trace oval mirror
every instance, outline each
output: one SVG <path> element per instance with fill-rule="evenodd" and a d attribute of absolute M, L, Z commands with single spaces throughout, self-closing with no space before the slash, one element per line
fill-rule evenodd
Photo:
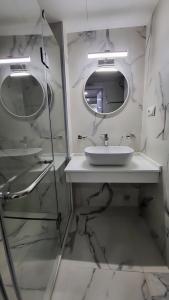
<path fill-rule="evenodd" d="M 86 82 L 84 90 L 84 96 L 85 102 L 90 109 L 95 113 L 103 115 L 107 114 L 111 114 L 121 109 L 124 105 L 128 98 L 129 91 L 129 87 L 128 82 L 124 75 L 119 71 L 111 71 L 107 67 L 107 70 L 101 71 L 99 67 L 96 71 L 92 73 Z"/>
<path fill-rule="evenodd" d="M 40 83 L 37 78 L 32 75 L 26 76 L 21 76 L 13 77 L 9 75 L 3 80 L 1 87 L 1 103 L 6 111 L 11 115 L 16 118 L 22 119 L 24 120 L 30 118 L 34 118 L 38 116 L 42 111 L 45 105 L 45 95 L 43 86 Z"/>

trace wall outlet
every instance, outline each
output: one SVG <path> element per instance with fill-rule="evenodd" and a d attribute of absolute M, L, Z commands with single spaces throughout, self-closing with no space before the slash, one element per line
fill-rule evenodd
<path fill-rule="evenodd" d="M 153 106 L 148 107 L 147 112 L 147 114 L 149 117 L 157 115 L 156 114 L 156 106 L 155 105 L 151 105 Z"/>

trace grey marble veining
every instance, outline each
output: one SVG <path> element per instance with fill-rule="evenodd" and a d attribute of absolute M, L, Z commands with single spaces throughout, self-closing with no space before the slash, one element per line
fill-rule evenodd
<path fill-rule="evenodd" d="M 93 300 L 97 299 L 104 300 L 108 300 L 112 299 L 121 300 L 125 299 L 126 300 L 136 300 L 169 299 L 167 298 L 154 298 L 152 292 L 149 287 L 150 287 L 150 281 L 149 276 L 155 276 L 150 273 L 131 272 L 121 271 L 117 271 L 101 269 L 95 268 L 91 266 L 85 266 L 81 265 L 77 262 L 73 262 L 66 260 L 68 261 L 62 261 L 58 277 L 53 294 L 52 300 L 61 299 L 68 300 L 77 300 L 81 299 L 86 300 Z M 155 281 L 151 284 L 153 288 L 157 289 Z M 169 278 L 169 274 L 164 274 L 165 279 Z M 161 273 L 157 276 L 161 277 Z M 158 285 L 161 283 L 159 281 Z M 163 294 L 161 292 L 160 296 Z"/>
<path fill-rule="evenodd" d="M 154 200 L 151 198 L 145 198 L 139 208 L 113 207 L 111 205 L 114 193 L 110 186 L 108 185 L 108 196 L 105 201 L 100 207 L 92 206 L 92 200 L 100 195 L 100 191 L 96 192 L 88 197 L 86 197 L 86 205 L 78 209 L 75 213 L 73 222 L 68 237 L 59 272 L 53 293 L 52 300 L 61 299 L 68 300 L 93 300 L 97 299 L 104 300 L 114 299 L 118 300 L 161 300 L 168 299 L 169 287 L 169 271 L 159 251 L 154 242 L 150 232 L 141 215 L 142 208 L 147 206 Z M 103 190 L 107 186 L 106 184 L 102 186 Z"/>
<path fill-rule="evenodd" d="M 113 207 L 119 207 L 123 206 L 128 207 L 138 207 L 139 190 L 139 186 L 138 185 L 130 184 L 122 184 L 124 185 L 118 184 L 93 184 L 95 183 L 88 184 L 81 183 L 77 184 L 74 184 L 73 189 L 74 187 L 74 202 L 76 207 L 82 207 L 88 205 L 91 207 L 104 207 L 111 196 L 110 206 Z"/>
<path fill-rule="evenodd" d="M 149 289 L 151 297 L 151 299 L 155 300 L 164 299 L 162 300 L 167 299 L 165 300 L 169 299 L 169 274 L 165 273 L 150 273 L 146 274 L 146 279 Z"/>
<path fill-rule="evenodd" d="M 78 210 L 75 215 L 71 231 L 70 231 L 64 253 L 64 259 L 66 260 L 79 261 L 77 262 L 83 261 L 92 265 L 100 269 L 105 268 L 115 270 L 126 270 L 143 272 L 144 267 L 165 267 L 165 264 L 142 218 L 138 216 L 137 209 L 129 208 L 110 208 L 108 202 L 105 207 L 86 207 Z"/>

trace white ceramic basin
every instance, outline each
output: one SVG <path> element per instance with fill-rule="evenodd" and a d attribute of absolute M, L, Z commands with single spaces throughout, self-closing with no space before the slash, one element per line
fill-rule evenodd
<path fill-rule="evenodd" d="M 93 146 L 85 148 L 85 154 L 90 164 L 95 165 L 124 165 L 128 163 L 132 157 L 134 152 L 135 151 L 131 148 L 127 146 Z"/>

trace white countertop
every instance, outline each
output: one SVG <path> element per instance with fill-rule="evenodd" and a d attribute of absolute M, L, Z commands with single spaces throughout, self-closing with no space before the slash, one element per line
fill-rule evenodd
<path fill-rule="evenodd" d="M 66 160 L 66 159 L 65 155 L 61 154 L 54 154 L 54 159 L 55 171 L 57 172 Z M 44 154 L 40 156 L 40 157 L 42 161 L 45 160 L 52 160 L 52 156 L 50 155 Z M 32 171 L 43 171 L 44 167 L 44 165 L 39 165 L 35 167 Z"/>
<path fill-rule="evenodd" d="M 127 183 L 131 182 L 136 183 L 155 183 L 159 181 L 159 177 L 161 170 L 161 166 L 156 162 L 152 160 L 144 154 L 140 153 L 135 153 L 132 159 L 128 165 L 124 166 L 93 166 L 89 164 L 85 156 L 86 155 L 73 155 L 71 160 L 65 169 L 67 181 L 70 182 L 112 182 Z"/>

